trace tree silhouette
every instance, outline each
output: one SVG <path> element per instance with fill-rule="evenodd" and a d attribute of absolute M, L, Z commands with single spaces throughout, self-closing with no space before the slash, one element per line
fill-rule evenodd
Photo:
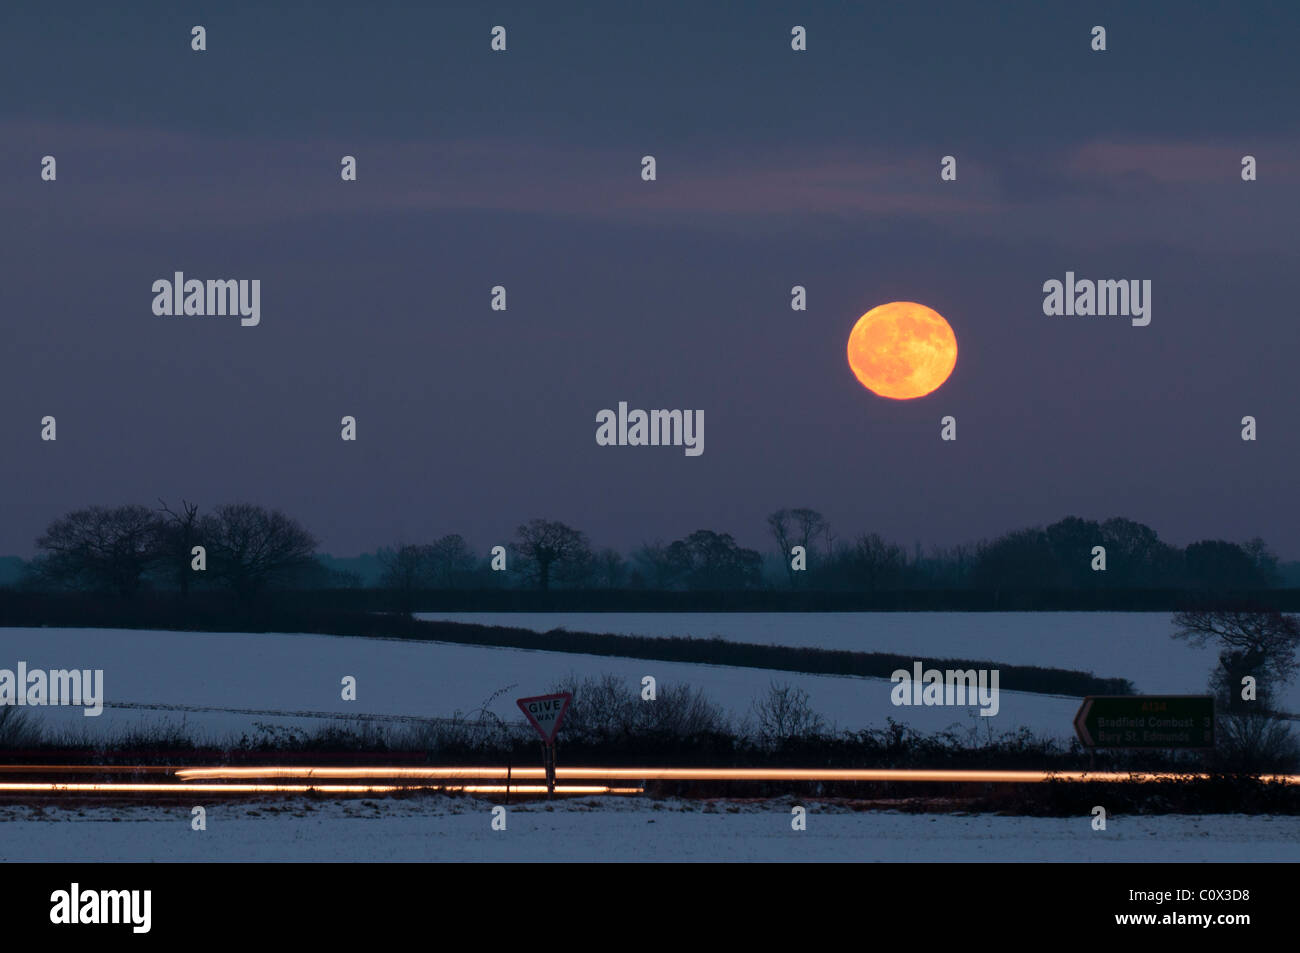
<path fill-rule="evenodd" d="M 754 588 L 760 584 L 761 556 L 758 552 L 738 546 L 731 535 L 707 530 L 697 530 L 684 539 L 675 541 L 668 546 L 665 555 L 675 581 L 693 590 L 721 590 Z"/>
<path fill-rule="evenodd" d="M 875 532 L 858 537 L 852 544 L 837 551 L 833 560 L 832 574 L 841 586 L 857 591 L 876 591 L 900 588 L 906 580 L 908 567 L 906 553 L 902 547 L 886 540 Z"/>
<path fill-rule="evenodd" d="M 1251 589 L 1265 586 L 1269 580 L 1257 564 L 1255 558 L 1239 545 L 1221 540 L 1205 540 L 1190 544 L 1185 551 L 1185 565 L 1188 578 L 1193 586 L 1207 590 Z"/>
<path fill-rule="evenodd" d="M 804 546 L 806 557 L 811 565 L 813 557 L 815 538 L 827 533 L 828 525 L 822 514 L 815 510 L 807 508 L 780 509 L 767 517 L 769 529 L 777 543 L 780 558 L 785 566 L 792 589 L 796 584 L 796 572 L 792 565 L 791 549 L 796 545 Z"/>
<path fill-rule="evenodd" d="M 201 533 L 208 546 L 209 572 L 243 598 L 250 598 L 277 584 L 286 582 L 311 566 L 318 540 L 297 521 L 277 510 L 271 511 L 254 504 L 240 503 L 219 506 L 201 522 Z"/>
<path fill-rule="evenodd" d="M 114 507 L 93 506 L 73 512 L 52 522 L 35 544 L 45 555 L 38 559 L 37 572 L 41 578 L 56 585 L 98 591 L 111 591 L 125 597 L 132 597 L 140 590 L 144 576 L 156 563 L 160 521 L 156 513 L 148 507 L 133 504 Z"/>
<path fill-rule="evenodd" d="M 585 534 L 560 522 L 542 519 L 535 519 L 518 527 L 514 547 L 517 556 L 523 564 L 524 571 L 541 590 L 549 590 L 552 581 L 579 583 L 590 573 L 592 560 L 591 548 Z"/>
<path fill-rule="evenodd" d="M 1211 678 L 1211 683 L 1221 701 L 1231 708 L 1240 708 L 1241 678 L 1248 675 L 1256 678 L 1259 706 L 1265 710 L 1297 672 L 1296 652 L 1300 645 L 1300 624 L 1295 617 L 1272 611 L 1193 610 L 1176 613 L 1173 620 L 1176 627 L 1172 637 L 1188 640 L 1190 644 L 1200 647 L 1212 644 L 1219 649 L 1219 664 Z"/>
<path fill-rule="evenodd" d="M 162 515 L 159 520 L 157 535 L 157 556 L 160 570 L 174 581 L 183 595 L 188 595 L 193 573 L 191 566 L 194 546 L 202 544 L 200 537 L 202 522 L 198 514 L 198 506 L 182 499 L 180 513 L 170 510 L 165 501 L 159 500 Z"/>

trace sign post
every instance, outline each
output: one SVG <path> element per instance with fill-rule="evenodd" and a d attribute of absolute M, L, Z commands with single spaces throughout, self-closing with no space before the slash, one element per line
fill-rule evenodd
<path fill-rule="evenodd" d="M 572 693 L 564 692 L 555 694 L 522 698 L 517 700 L 517 704 L 526 717 L 542 738 L 543 760 L 547 784 L 548 796 L 553 796 L 556 776 L 554 740 L 572 699 Z"/>
<path fill-rule="evenodd" d="M 1087 696 L 1074 718 L 1074 727 L 1081 743 L 1087 748 L 1184 749 L 1207 749 L 1215 747 L 1215 721 L 1214 698 L 1209 695 L 1147 695 L 1143 696 Z"/>

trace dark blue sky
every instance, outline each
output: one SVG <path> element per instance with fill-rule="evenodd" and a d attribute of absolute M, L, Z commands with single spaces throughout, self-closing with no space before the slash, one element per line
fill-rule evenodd
<path fill-rule="evenodd" d="M 534 515 L 562 519 L 619 548 L 708 526 L 765 545 L 763 516 L 782 505 L 819 507 L 843 536 L 871 529 L 905 543 L 955 543 L 1069 515 L 1141 519 L 1172 542 L 1264 535 L 1285 558 L 1300 558 L 1296 211 L 1300 208 L 1300 8 L 1293 4 L 680 4 L 661 2 L 477 6 L 279 4 L 275 13 L 231 4 L 159 4 L 122 12 L 98 5 L 9 4 L 0 15 L 0 297 L 6 339 L 0 366 L 0 552 L 26 554 L 49 519 L 85 503 L 255 500 L 296 514 L 338 555 L 458 531 L 486 550 Z M 935 394 L 906 404 L 873 397 L 849 373 L 843 349 L 854 320 L 869 307 L 893 299 L 920 300 L 949 318 L 961 348 L 954 376 Z M 595 413 L 618 403 L 704 410 L 706 453 L 596 446 Z M 151 283 L 179 269 L 191 277 L 261 279 L 262 322 L 153 316 Z M 1152 322 L 1043 316 L 1042 283 L 1065 275 L 1152 280 Z M 488 51 L 492 25 L 508 27 L 508 53 Z M 809 28 L 809 52 L 789 50 L 791 25 Z M 939 441 L 939 417 L 958 417 L 958 442 Z M 339 181 L 341 155 L 358 157 L 359 181 Z M 1259 182 L 1240 181 L 1240 157 L 1258 156 Z M 639 158 L 655 154 L 660 181 L 641 182 Z M 358 417 L 358 443 L 338 439 L 343 414 Z M 808 287 L 809 311 L 789 310 L 791 285 Z M 958 157 L 958 181 L 938 180 L 942 155 Z M 58 442 L 38 440 L 43 415 L 58 417 Z M 42 155 L 58 157 L 58 182 L 39 180 Z M 1094 23 L 1108 28 L 1108 52 L 1088 49 Z M 494 284 L 508 287 L 509 311 L 488 309 Z M 1244 414 L 1258 417 L 1259 441 L 1238 439 Z M 208 52 L 188 48 L 194 23 L 208 28 Z"/>

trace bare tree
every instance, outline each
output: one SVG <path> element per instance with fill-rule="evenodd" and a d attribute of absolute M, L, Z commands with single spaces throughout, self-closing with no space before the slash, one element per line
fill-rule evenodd
<path fill-rule="evenodd" d="M 40 742 L 43 733 L 40 724 L 34 721 L 30 712 L 10 705 L 2 705 L 0 709 L 0 749 L 11 748 L 20 749 L 34 747 Z"/>
<path fill-rule="evenodd" d="M 175 581 L 183 595 L 188 595 L 193 571 L 191 567 L 193 547 L 202 543 L 200 538 L 201 520 L 198 514 L 199 507 L 182 499 L 180 513 L 170 509 L 166 502 L 160 499 L 160 509 L 163 514 L 159 521 L 157 540 L 158 557 L 161 570 Z"/>
<path fill-rule="evenodd" d="M 791 551 L 793 547 L 792 539 L 793 531 L 790 509 L 780 509 L 770 514 L 767 518 L 768 527 L 777 545 L 778 557 L 785 566 L 791 588 L 795 588 L 796 580 L 795 571 L 792 565 Z"/>
<path fill-rule="evenodd" d="M 757 588 L 761 583 L 761 557 L 758 552 L 739 546 L 731 535 L 707 530 L 697 530 L 686 537 L 670 544 L 665 551 L 665 557 L 675 580 L 694 590 L 720 590 Z"/>
<path fill-rule="evenodd" d="M 1213 591 L 1248 590 L 1267 586 L 1270 582 L 1266 570 L 1257 561 L 1262 554 L 1257 553 L 1253 555 L 1240 545 L 1222 540 L 1202 540 L 1188 545 L 1184 551 L 1184 565 L 1188 581 L 1195 588 Z"/>
<path fill-rule="evenodd" d="M 400 544 L 392 549 L 382 549 L 377 553 L 382 570 L 380 583 L 384 588 L 396 591 L 399 595 L 403 612 L 409 613 L 413 611 L 414 591 L 428 586 L 432 573 L 432 547 L 408 544 Z"/>
<path fill-rule="evenodd" d="M 565 735 L 571 740 L 604 743 L 626 740 L 631 736 L 666 736 L 686 738 L 729 731 L 730 725 L 726 711 L 708 699 L 701 689 L 685 684 L 659 683 L 655 701 L 643 700 L 640 686 L 622 676 L 606 673 L 578 680 L 573 674 L 552 687 L 552 691 L 568 691 L 574 696 L 564 722 Z"/>
<path fill-rule="evenodd" d="M 792 560 L 791 551 L 795 544 L 804 547 L 806 558 L 811 562 L 815 548 L 815 539 L 820 536 L 829 537 L 829 524 L 818 511 L 807 508 L 780 509 L 768 516 L 767 522 L 778 547 L 780 556 L 786 568 L 792 589 L 796 583 L 796 572 L 791 564 Z"/>
<path fill-rule="evenodd" d="M 1254 563 L 1265 586 L 1272 587 L 1281 585 L 1281 575 L 1279 569 L 1279 560 L 1277 556 L 1263 539 L 1258 536 L 1242 544 L 1242 548 Z"/>
<path fill-rule="evenodd" d="M 585 534 L 560 522 L 542 519 L 536 519 L 518 527 L 514 548 L 526 571 L 541 590 L 548 590 L 553 581 L 573 583 L 580 582 L 590 574 L 592 558 L 591 548 Z"/>
<path fill-rule="evenodd" d="M 381 586 L 401 593 L 403 612 L 413 611 L 414 591 L 429 588 L 452 588 L 474 569 L 476 561 L 464 539 L 458 534 L 447 535 L 428 545 L 400 544 L 391 549 L 380 549 L 378 556 L 382 569 Z"/>
<path fill-rule="evenodd" d="M 639 701 L 639 696 L 623 677 L 609 673 L 580 679 L 571 672 L 567 677 L 551 686 L 552 692 L 569 692 L 573 697 L 565 716 L 564 729 L 567 739 L 600 743 L 624 737 L 632 730 L 634 703 Z"/>
<path fill-rule="evenodd" d="M 593 581 L 598 587 L 606 589 L 617 589 L 623 587 L 628 575 L 628 569 L 626 561 L 620 553 L 611 548 L 605 548 L 595 555 L 594 562 Z"/>
<path fill-rule="evenodd" d="M 655 702 L 640 701 L 640 694 L 635 694 L 634 729 L 640 732 L 688 738 L 706 734 L 726 733 L 731 729 L 730 719 L 723 708 L 710 700 L 700 687 L 687 684 L 659 683 Z"/>
<path fill-rule="evenodd" d="M 1195 610 L 1175 613 L 1173 638 L 1182 638 L 1197 646 L 1211 645 L 1219 649 L 1219 660 L 1210 677 L 1210 686 L 1221 707 L 1216 732 L 1217 754 L 1227 769 L 1242 771 L 1293 771 L 1300 754 L 1289 722 L 1274 709 L 1274 702 L 1297 671 L 1296 649 L 1300 646 L 1300 625 L 1295 617 L 1272 611 Z M 1243 681 L 1248 677 L 1255 679 L 1255 700 L 1243 699 Z"/>
<path fill-rule="evenodd" d="M 428 547 L 429 573 L 429 584 L 435 588 L 451 588 L 457 585 L 467 573 L 472 572 L 476 564 L 476 559 L 463 537 L 458 534 L 450 534 L 442 537 Z"/>
<path fill-rule="evenodd" d="M 1273 712 L 1232 711 L 1223 714 L 1217 719 L 1216 736 L 1216 748 L 1223 767 L 1232 770 L 1246 772 L 1292 772 L 1300 761 L 1300 748 L 1291 730 L 1289 721 Z"/>
<path fill-rule="evenodd" d="M 1173 621 L 1177 629 L 1171 637 L 1184 639 L 1198 647 L 1213 645 L 1219 649 L 1219 664 L 1210 680 L 1223 702 L 1231 709 L 1241 708 L 1240 690 L 1242 679 L 1247 676 L 1256 678 L 1260 708 L 1268 709 L 1270 700 L 1279 696 L 1281 688 L 1291 681 L 1298 669 L 1296 652 L 1300 645 L 1300 625 L 1295 617 L 1272 611 L 1193 610 L 1176 613 Z"/>
<path fill-rule="evenodd" d="M 773 681 L 766 696 L 754 703 L 752 711 L 757 724 L 757 732 L 760 742 L 770 747 L 778 747 L 790 741 L 802 738 L 809 738 L 824 733 L 826 726 L 823 718 L 812 709 L 808 693 L 801 688 Z"/>
<path fill-rule="evenodd" d="M 677 584 L 681 569 L 669 558 L 668 547 L 660 540 L 645 543 L 638 549 L 632 553 L 632 558 L 647 586 L 652 589 L 671 589 Z"/>
<path fill-rule="evenodd" d="M 38 559 L 38 574 L 46 581 L 66 587 L 114 592 L 129 598 L 139 591 L 144 576 L 157 562 L 157 537 L 160 523 L 157 515 L 148 507 L 132 504 L 115 507 L 94 506 L 73 512 L 52 522 L 35 544 L 45 555 Z"/>
<path fill-rule="evenodd" d="M 907 553 L 900 545 L 884 540 L 878 533 L 863 534 L 850 546 L 843 547 L 837 555 L 832 575 L 855 588 L 876 591 L 900 587 L 905 580 L 907 572 Z"/>
<path fill-rule="evenodd" d="M 218 506 L 213 514 L 203 519 L 201 525 L 202 535 L 209 545 L 210 573 L 243 598 L 249 598 L 276 584 L 282 583 L 311 566 L 318 540 L 299 523 L 278 510 L 269 511 L 258 505 L 241 503 Z"/>
<path fill-rule="evenodd" d="M 818 511 L 807 508 L 796 508 L 790 512 L 795 524 L 798 544 L 803 546 L 811 553 L 814 548 L 814 538 L 825 533 L 829 530 L 829 525 L 822 515 Z"/>

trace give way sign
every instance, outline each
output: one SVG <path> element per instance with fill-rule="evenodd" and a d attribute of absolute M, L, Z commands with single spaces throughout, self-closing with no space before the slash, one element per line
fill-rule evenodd
<path fill-rule="evenodd" d="M 572 698 L 572 693 L 565 692 L 554 694 L 517 699 L 517 704 L 548 746 L 552 744 Z"/>

